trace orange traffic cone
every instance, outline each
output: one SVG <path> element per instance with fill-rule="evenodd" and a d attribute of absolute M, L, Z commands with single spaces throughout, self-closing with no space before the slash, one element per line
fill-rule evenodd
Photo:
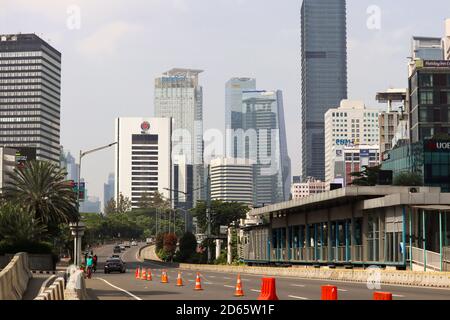
<path fill-rule="evenodd" d="M 137 267 L 135 273 L 135 278 L 138 279 L 140 278 L 140 269 L 141 268 Z"/>
<path fill-rule="evenodd" d="M 244 296 L 244 292 L 243 292 L 241 280 L 240 275 L 238 275 L 237 282 L 235 290 L 235 292 L 234 296 L 236 297 L 240 297 Z"/>
<path fill-rule="evenodd" d="M 179 286 L 183 286 L 183 282 L 181 276 L 181 272 L 178 273 L 177 284 L 175 285 Z"/>
<path fill-rule="evenodd" d="M 149 281 L 152 281 L 152 276 L 151 269 L 147 269 L 147 279 L 145 280 Z"/>
<path fill-rule="evenodd" d="M 168 282 L 168 277 L 166 272 L 164 269 L 162 272 L 161 279 L 161 283 L 168 283 L 169 281 Z"/>
<path fill-rule="evenodd" d="M 203 290 L 201 284 L 201 280 L 200 275 L 201 274 L 197 273 L 196 282 L 194 290 Z"/>
<path fill-rule="evenodd" d="M 142 269 L 141 276 L 141 280 L 146 280 L 147 276 L 146 275 L 146 271 L 143 267 Z"/>

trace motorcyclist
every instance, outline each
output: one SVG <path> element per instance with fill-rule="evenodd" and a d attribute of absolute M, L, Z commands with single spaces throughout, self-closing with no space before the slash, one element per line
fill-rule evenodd
<path fill-rule="evenodd" d="M 92 277 L 91 276 L 93 266 L 94 260 L 93 262 L 93 257 L 90 255 L 89 255 L 86 262 L 86 269 L 88 278 Z"/>
<path fill-rule="evenodd" d="M 95 274 L 96 271 L 98 257 L 96 256 L 98 255 L 94 255 L 93 258 L 93 270 Z"/>

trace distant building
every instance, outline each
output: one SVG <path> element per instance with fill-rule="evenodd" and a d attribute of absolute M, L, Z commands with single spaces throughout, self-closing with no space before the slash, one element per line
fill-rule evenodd
<path fill-rule="evenodd" d="M 30 148 L 34 149 L 36 160 L 52 161 L 60 166 L 60 114 L 61 68 L 61 53 L 35 34 L 14 34 L 10 35 L 0 35 L 0 111 L 2 115 L 0 119 L 0 146 L 16 148 Z"/>
<path fill-rule="evenodd" d="M 85 213 L 100 213 L 101 211 L 101 203 L 99 198 L 97 197 L 93 197 L 89 196 L 88 198 L 80 203 L 80 212 Z"/>
<path fill-rule="evenodd" d="M 302 148 L 302 178 L 313 177 L 324 180 L 325 176 L 325 169 L 324 116 L 327 110 L 338 105 L 340 101 L 347 98 L 347 39 L 346 16 L 346 0 L 303 0 L 301 10 L 301 59 L 302 81 L 302 100 L 301 111 L 302 131 L 300 136 Z"/>
<path fill-rule="evenodd" d="M 444 37 L 445 58 L 446 60 L 450 60 L 450 19 L 447 19 L 445 23 L 445 39 Z"/>
<path fill-rule="evenodd" d="M 155 117 L 172 119 L 173 148 L 174 152 L 173 159 L 175 165 L 180 161 L 192 166 L 193 172 L 192 186 L 186 186 L 178 191 L 185 192 L 192 191 L 194 203 L 198 200 L 203 199 L 206 191 L 202 186 L 204 185 L 203 148 L 203 89 L 199 82 L 199 74 L 203 72 L 202 70 L 175 68 L 166 72 L 155 80 L 155 93 L 154 97 Z M 175 192 L 172 197 L 175 197 Z"/>
<path fill-rule="evenodd" d="M 387 111 L 381 111 L 379 115 L 379 133 L 380 155 L 380 162 L 382 159 L 384 153 L 392 149 L 399 140 L 405 139 L 409 139 L 407 133 L 404 135 L 400 135 L 405 131 L 404 126 L 408 127 L 408 118 L 407 107 L 408 101 L 407 96 L 407 89 L 389 89 L 384 92 L 377 93 L 376 98 L 379 103 L 387 103 Z M 401 104 L 396 110 L 393 110 L 393 103 L 397 102 Z"/>
<path fill-rule="evenodd" d="M 0 193 L 8 181 L 10 181 L 9 174 L 13 173 L 15 168 L 16 168 L 16 150 L 11 148 L 0 147 L 0 165 L 1 169 L 0 174 Z"/>
<path fill-rule="evenodd" d="M 300 183 L 293 183 L 291 188 L 292 200 L 296 200 L 308 197 L 315 194 L 322 193 L 328 190 L 328 188 L 327 183 L 313 178 L 309 178 L 306 182 Z"/>
<path fill-rule="evenodd" d="M 444 50 L 443 45 L 442 38 L 432 37 L 412 37 L 412 56 L 413 60 L 421 59 L 422 60 L 443 60 L 444 55 Z"/>
<path fill-rule="evenodd" d="M 283 102 L 282 91 L 251 90 L 243 92 L 242 101 L 243 118 L 241 135 L 237 134 L 237 142 L 243 147 L 237 149 L 243 151 L 238 157 L 252 160 L 255 162 L 254 185 L 254 192 L 255 206 L 259 206 L 281 202 L 289 199 L 290 195 L 291 173 L 291 162 L 288 155 Z"/>
<path fill-rule="evenodd" d="M 226 202 L 239 202 L 250 206 L 254 203 L 253 190 L 254 177 L 253 176 L 253 161 L 246 159 L 224 158 L 219 158 L 211 161 L 210 165 L 211 179 L 211 199 L 216 200 L 222 200 Z"/>
<path fill-rule="evenodd" d="M 172 163 L 171 158 L 171 144 L 172 122 L 171 118 L 126 118 L 122 117 L 116 119 L 115 131 L 117 144 L 115 150 L 115 188 L 114 195 L 116 202 L 121 194 L 132 201 L 132 208 L 138 208 L 140 202 L 143 196 L 157 191 L 162 194 L 165 198 L 169 199 L 170 197 L 171 182 Z"/>
<path fill-rule="evenodd" d="M 115 178 L 114 173 L 110 173 L 108 177 L 108 179 L 107 183 L 104 184 L 104 193 L 103 206 L 106 207 L 106 206 L 111 199 L 114 199 L 114 188 Z"/>
<path fill-rule="evenodd" d="M 367 108 L 362 101 L 342 100 L 339 108 L 334 108 L 327 111 L 325 115 L 325 164 L 326 182 L 330 182 L 339 177 L 343 174 L 340 161 L 344 154 L 344 149 L 347 147 L 363 145 L 378 145 L 379 141 L 379 125 L 378 121 L 379 111 L 375 109 L 371 109 Z"/>
<path fill-rule="evenodd" d="M 233 132 L 236 130 L 242 129 L 243 120 L 242 97 L 244 91 L 256 90 L 256 79 L 250 78 L 233 78 L 226 82 L 225 95 L 225 114 L 226 130 L 232 130 Z M 242 145 L 238 143 L 237 138 L 233 136 L 228 137 L 227 134 L 226 139 L 232 138 L 231 141 L 226 141 L 227 149 L 228 147 L 227 154 L 228 157 L 237 158 L 242 154 Z"/>

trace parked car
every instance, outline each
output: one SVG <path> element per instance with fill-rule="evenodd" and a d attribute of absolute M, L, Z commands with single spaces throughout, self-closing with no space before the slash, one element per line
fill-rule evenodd
<path fill-rule="evenodd" d="M 124 262 L 119 258 L 111 258 L 107 260 L 104 267 L 104 273 L 107 274 L 114 271 L 122 273 L 126 273 L 126 269 L 125 262 Z"/>

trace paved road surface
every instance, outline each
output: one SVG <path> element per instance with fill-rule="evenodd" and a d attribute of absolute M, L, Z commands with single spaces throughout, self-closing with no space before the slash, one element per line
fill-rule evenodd
<path fill-rule="evenodd" d="M 179 270 L 159 262 L 139 262 L 136 256 L 139 247 L 129 248 L 121 255 L 127 266 L 127 272 L 123 274 L 116 273 L 108 274 L 103 274 L 103 264 L 107 257 L 111 255 L 113 246 L 109 245 L 98 249 L 96 253 L 99 258 L 99 266 L 97 272 L 92 279 L 87 279 L 88 292 L 93 299 L 104 300 L 256 300 L 259 295 L 262 275 L 241 275 L 245 296 L 240 298 L 233 297 L 234 293 L 237 275 L 232 273 L 206 272 L 201 272 L 201 276 L 203 291 L 194 291 L 196 272 L 187 270 Z M 372 300 L 374 292 L 367 288 L 367 284 L 317 280 L 308 280 L 276 276 L 277 296 L 282 300 L 320 300 L 321 290 L 322 285 L 332 284 L 338 286 L 338 300 Z M 393 292 L 393 300 L 450 300 L 450 290 L 383 285 L 382 291 Z M 153 276 L 153 281 L 135 280 L 135 270 L 137 266 L 143 266 L 151 269 Z M 169 284 L 160 283 L 162 269 L 167 269 Z M 176 281 L 178 271 L 182 272 L 184 287 L 176 287 Z"/>

